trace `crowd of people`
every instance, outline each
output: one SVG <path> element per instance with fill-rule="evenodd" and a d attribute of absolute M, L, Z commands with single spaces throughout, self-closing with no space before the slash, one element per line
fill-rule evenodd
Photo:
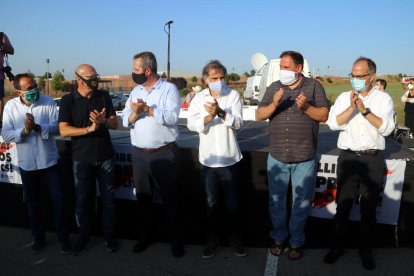
<path fill-rule="evenodd" d="M 350 77 L 352 89 L 339 95 L 332 107 L 329 106 L 324 88 L 319 82 L 302 74 L 304 59 L 300 52 L 286 51 L 280 54 L 280 78 L 268 87 L 256 113 L 257 121 L 269 120 L 268 129 L 270 141 L 267 163 L 269 198 L 269 213 L 272 224 L 270 253 L 279 256 L 286 253 L 289 259 L 298 261 L 304 254 L 306 222 L 314 195 L 317 166 L 316 153 L 319 123 L 326 122 L 331 129 L 339 132 L 337 145 L 340 150 L 337 169 L 338 187 L 336 212 L 330 237 L 331 248 L 323 260 L 329 264 L 335 263 L 344 251 L 350 212 L 356 192 L 361 195 L 360 247 L 359 253 L 364 268 L 371 270 L 375 268 L 375 262 L 371 251 L 376 220 L 376 208 L 383 182 L 385 138 L 393 131 L 395 125 L 393 100 L 385 91 L 387 82 L 376 78 L 376 63 L 369 58 L 361 57 L 354 61 Z M 13 83 L 18 96 L 7 102 L 4 110 L 1 134 L 5 142 L 15 142 L 24 194 L 30 218 L 30 227 L 34 241 L 31 249 L 34 254 L 40 252 L 45 244 L 45 226 L 42 218 L 41 197 L 42 186 L 47 186 L 52 198 L 56 228 L 62 254 L 81 255 L 90 245 L 92 218 L 97 185 L 102 201 L 102 232 L 107 251 L 114 252 L 119 248 L 116 238 L 116 205 L 114 200 L 115 168 L 114 150 L 108 131 L 119 126 L 109 93 L 98 89 L 99 74 L 91 64 L 81 64 L 75 70 L 77 90 L 62 97 L 58 113 L 52 98 L 40 94 L 34 78 L 28 74 L 17 74 Z M 133 57 L 131 78 L 137 85 L 132 91 L 122 113 L 122 125 L 131 131 L 133 181 L 136 193 L 137 241 L 132 250 L 136 253 L 144 252 L 154 240 L 153 231 L 154 218 L 153 201 L 155 191 L 160 194 L 164 207 L 166 229 L 173 257 L 182 257 L 185 253 L 180 234 L 180 187 L 179 183 L 180 153 L 177 144 L 179 133 L 177 125 L 182 102 L 177 87 L 158 76 L 156 56 L 150 52 L 141 52 Z M 245 257 L 247 253 L 242 237 L 239 191 L 239 162 L 243 158 L 235 132 L 243 126 L 241 99 L 238 92 L 227 87 L 225 66 L 217 60 L 212 60 L 202 68 L 202 78 L 207 87 L 196 87 L 189 100 L 187 128 L 199 134 L 199 161 L 201 165 L 201 181 L 206 209 L 206 245 L 201 254 L 204 259 L 212 258 L 220 246 L 219 204 L 224 205 L 226 228 L 230 245 L 238 257 Z M 72 163 L 76 201 L 75 212 L 78 237 L 73 247 L 69 238 L 65 205 L 67 198 L 63 192 L 56 145 L 54 135 L 71 137 Z M 402 99 L 406 104 L 406 116 L 414 112 L 414 79 L 410 79 Z M 6 36 L 2 34 L 1 65 L 5 54 L 12 54 L 14 50 Z M 292 207 L 289 213 L 287 202 L 289 182 L 292 186 Z M 3 85 L 3 74 L 0 74 L 1 86 L 0 97 L 4 96 Z M 406 118 L 406 124 L 410 126 L 414 121 Z"/>

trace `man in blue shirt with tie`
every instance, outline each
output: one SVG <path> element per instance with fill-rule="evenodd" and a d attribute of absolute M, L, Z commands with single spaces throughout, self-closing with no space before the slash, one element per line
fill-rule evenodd
<path fill-rule="evenodd" d="M 164 204 L 167 230 L 172 249 L 173 257 L 181 257 L 185 253 L 179 237 L 178 212 L 178 193 L 179 152 L 176 143 L 179 134 L 177 125 L 181 104 L 181 100 L 177 87 L 173 84 L 163 81 L 157 74 L 157 62 L 154 54 L 150 52 L 143 52 L 134 56 L 132 78 L 137 85 L 131 93 L 123 111 L 122 118 L 124 127 L 130 127 L 131 143 L 133 147 L 132 151 L 133 165 L 133 178 L 135 185 L 138 209 L 138 219 L 140 230 L 138 241 L 132 250 L 137 253 L 144 251 L 151 242 L 152 222 L 153 217 L 151 213 L 153 194 L 154 189 L 158 190 Z"/>
<path fill-rule="evenodd" d="M 42 215 L 42 196 L 43 186 L 47 185 L 52 198 L 56 228 L 61 247 L 61 254 L 69 254 L 72 249 L 68 236 L 64 204 L 64 196 L 58 166 L 58 151 L 55 142 L 54 136 L 59 134 L 57 109 L 56 105 L 51 97 L 44 95 L 40 95 L 35 80 L 29 74 L 17 74 L 14 80 L 14 86 L 19 96 L 8 101 L 5 107 L 3 126 L 1 134 L 5 142 L 16 142 L 18 161 L 23 187 L 24 198 L 28 208 L 30 219 L 30 225 L 34 242 L 31 248 L 33 254 L 39 253 L 45 245 L 45 227 Z"/>

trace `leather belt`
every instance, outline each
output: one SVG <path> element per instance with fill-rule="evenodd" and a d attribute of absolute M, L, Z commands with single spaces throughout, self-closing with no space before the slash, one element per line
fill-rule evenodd
<path fill-rule="evenodd" d="M 145 153 L 153 153 L 165 151 L 170 149 L 176 145 L 176 143 L 174 142 L 172 142 L 158 148 L 144 148 L 134 147 L 141 151 Z"/>
<path fill-rule="evenodd" d="M 353 151 L 348 149 L 344 151 L 351 153 L 352 153 L 356 155 L 376 155 L 381 151 L 379 150 L 373 149 L 357 151 Z"/>

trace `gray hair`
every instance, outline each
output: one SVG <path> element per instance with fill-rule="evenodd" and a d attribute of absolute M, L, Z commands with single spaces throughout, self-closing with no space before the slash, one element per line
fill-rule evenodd
<path fill-rule="evenodd" d="M 374 61 L 369 58 L 361 56 L 362 57 L 360 57 L 356 60 L 355 61 L 353 64 L 354 65 L 360 61 L 366 61 L 368 65 L 368 69 L 370 74 L 375 74 L 376 72 L 376 65 Z"/>
<path fill-rule="evenodd" d="M 141 66 L 142 66 L 144 70 L 148 68 L 153 72 L 151 73 L 157 74 L 157 63 L 155 55 L 151 52 L 145 51 L 147 52 L 142 52 L 135 55 L 133 59 L 135 60 L 136 59 L 141 58 Z"/>
<path fill-rule="evenodd" d="M 202 72 L 202 77 L 207 78 L 209 73 L 209 70 L 212 69 L 218 69 L 222 70 L 224 75 L 228 74 L 227 73 L 227 70 L 225 66 L 222 65 L 220 61 L 216 60 L 212 60 L 204 66 Z"/>

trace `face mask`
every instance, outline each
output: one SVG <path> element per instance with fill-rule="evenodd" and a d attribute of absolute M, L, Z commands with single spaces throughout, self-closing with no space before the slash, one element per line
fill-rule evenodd
<path fill-rule="evenodd" d="M 286 70 L 280 70 L 279 78 L 281 83 L 284 85 L 290 85 L 296 82 L 298 78 L 297 73 L 292 71 Z"/>
<path fill-rule="evenodd" d="M 75 72 L 76 75 L 84 82 L 85 82 L 88 87 L 92 90 L 96 90 L 98 88 L 98 84 L 99 78 L 97 76 L 93 78 L 89 79 L 86 79 L 81 76 Z"/>
<path fill-rule="evenodd" d="M 218 81 L 214 82 L 209 82 L 208 85 L 210 89 L 211 90 L 215 92 L 220 94 L 226 91 L 227 87 L 226 81 Z"/>
<path fill-rule="evenodd" d="M 380 86 L 379 85 L 375 85 L 374 88 L 378 90 L 380 90 Z"/>
<path fill-rule="evenodd" d="M 24 91 L 24 97 L 25 99 L 28 103 L 35 104 L 38 100 L 40 96 L 40 94 L 38 88 L 33 88 L 33 89 L 28 91 Z"/>
<path fill-rule="evenodd" d="M 410 83 L 411 84 L 407 84 L 409 85 L 407 86 L 409 90 L 412 90 L 414 87 L 414 85 Z"/>
<path fill-rule="evenodd" d="M 147 80 L 148 78 L 145 74 L 145 72 L 140 74 L 137 74 L 132 72 L 132 78 L 135 83 L 139 85 L 140 85 L 144 84 Z"/>
<path fill-rule="evenodd" d="M 361 80 L 356 78 L 352 78 L 350 81 L 352 86 L 355 91 L 360 92 L 364 91 L 367 87 L 365 83 L 365 80 Z"/>

